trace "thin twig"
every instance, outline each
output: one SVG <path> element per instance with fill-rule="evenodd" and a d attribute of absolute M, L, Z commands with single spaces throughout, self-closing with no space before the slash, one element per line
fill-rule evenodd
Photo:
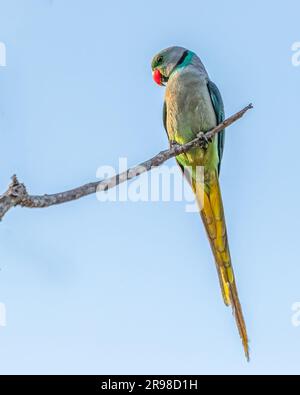
<path fill-rule="evenodd" d="M 24 184 L 20 183 L 15 175 L 12 178 L 12 182 L 5 193 L 0 196 L 0 222 L 4 216 L 12 207 L 19 206 L 31 208 L 43 208 L 72 201 L 94 193 L 108 190 L 145 172 L 149 171 L 153 168 L 159 166 L 169 159 L 186 152 L 193 148 L 205 145 L 208 138 L 212 139 L 215 135 L 241 118 L 249 110 L 254 107 L 250 104 L 239 112 L 235 114 L 210 131 L 204 134 L 200 132 L 197 138 L 183 145 L 173 145 L 170 149 L 162 151 L 152 158 L 124 172 L 105 180 L 89 183 L 68 191 L 49 195 L 29 195 L 26 190 Z"/>

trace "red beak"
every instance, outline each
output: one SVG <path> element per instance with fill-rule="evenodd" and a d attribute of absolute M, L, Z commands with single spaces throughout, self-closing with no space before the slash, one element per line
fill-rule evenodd
<path fill-rule="evenodd" d="M 153 72 L 153 78 L 156 83 L 161 86 L 163 85 L 162 80 L 162 75 L 158 69 L 155 69 Z"/>

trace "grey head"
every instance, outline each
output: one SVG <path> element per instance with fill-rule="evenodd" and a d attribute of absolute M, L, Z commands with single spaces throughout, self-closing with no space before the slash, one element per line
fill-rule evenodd
<path fill-rule="evenodd" d="M 197 68 L 201 73 L 207 76 L 206 70 L 199 57 L 193 52 L 183 47 L 177 46 L 172 46 L 161 51 L 153 57 L 151 65 L 154 79 L 159 85 L 165 85 L 174 71 L 188 66 L 193 66 Z"/>

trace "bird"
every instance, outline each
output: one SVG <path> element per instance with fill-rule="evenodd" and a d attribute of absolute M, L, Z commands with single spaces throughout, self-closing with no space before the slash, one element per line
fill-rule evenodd
<path fill-rule="evenodd" d="M 225 129 L 210 139 L 205 139 L 205 134 L 224 121 L 225 115 L 223 100 L 219 90 L 215 83 L 211 81 L 204 65 L 199 57 L 192 51 L 179 46 L 173 46 L 162 50 L 153 57 L 151 64 L 153 79 L 157 84 L 166 88 L 163 109 L 163 122 L 168 138 L 171 147 L 177 144 L 182 145 L 191 141 L 201 134 L 204 144 L 176 157 L 176 161 L 193 190 L 210 244 L 214 258 L 224 302 L 226 306 L 231 306 L 247 360 L 249 361 L 249 344 L 246 326 L 236 284 L 230 253 L 219 178 L 224 147 L 225 137 Z M 201 181 L 198 175 L 198 168 L 203 169 Z"/>

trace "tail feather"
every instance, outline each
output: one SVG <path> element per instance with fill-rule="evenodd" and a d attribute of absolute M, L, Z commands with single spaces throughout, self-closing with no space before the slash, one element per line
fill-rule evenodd
<path fill-rule="evenodd" d="M 210 243 L 214 256 L 224 302 L 227 306 L 231 305 L 235 319 L 242 342 L 247 360 L 249 360 L 249 352 L 248 339 L 245 321 L 243 315 L 242 308 L 239 299 L 232 266 L 227 236 L 226 225 L 222 200 L 217 173 L 213 174 L 208 183 L 204 185 L 197 183 L 193 180 L 192 187 L 196 196 L 200 210 L 201 215 Z"/>

